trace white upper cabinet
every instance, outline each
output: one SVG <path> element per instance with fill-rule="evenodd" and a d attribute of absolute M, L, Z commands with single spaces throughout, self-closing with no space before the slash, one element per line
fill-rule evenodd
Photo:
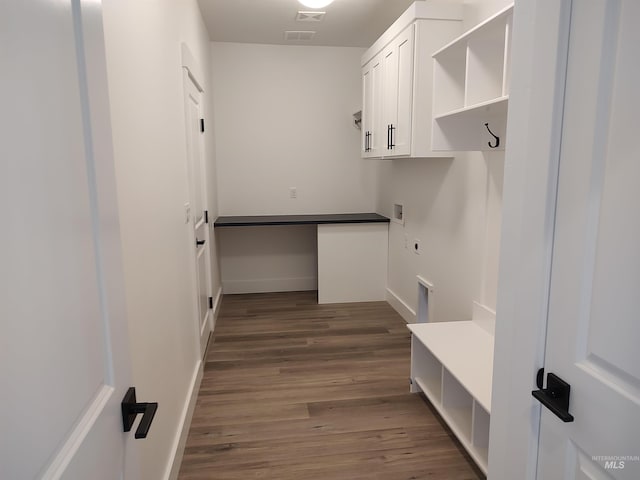
<path fill-rule="evenodd" d="M 363 87 L 362 136 L 362 157 L 365 158 L 381 156 L 382 141 L 378 133 L 378 127 L 381 123 L 382 105 L 380 101 L 381 97 L 382 79 L 382 55 L 378 55 L 365 66 L 362 71 Z"/>
<path fill-rule="evenodd" d="M 362 63 L 363 99 L 363 120 L 361 152 L 363 158 L 430 157 L 444 156 L 431 151 L 432 93 L 433 66 L 430 54 L 444 45 L 460 33 L 463 8 L 459 5 L 416 2 L 389 28 L 363 56 Z"/>
<path fill-rule="evenodd" d="M 434 151 L 504 150 L 506 142 L 506 125 L 510 78 L 510 50 L 513 9 L 512 4 L 433 54 L 434 83 L 433 88 L 433 122 L 432 145 Z"/>

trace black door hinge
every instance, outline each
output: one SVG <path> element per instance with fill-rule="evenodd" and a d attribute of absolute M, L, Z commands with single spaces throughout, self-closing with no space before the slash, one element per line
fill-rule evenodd
<path fill-rule="evenodd" d="M 207 210 L 204 210 L 204 217 L 205 223 L 209 224 L 209 219 L 208 212 Z"/>
<path fill-rule="evenodd" d="M 204 119 L 200 119 L 200 128 L 201 132 L 204 132 L 205 130 L 204 123 Z"/>
<path fill-rule="evenodd" d="M 213 309 L 213 297 L 208 297 L 209 307 L 209 309 Z"/>

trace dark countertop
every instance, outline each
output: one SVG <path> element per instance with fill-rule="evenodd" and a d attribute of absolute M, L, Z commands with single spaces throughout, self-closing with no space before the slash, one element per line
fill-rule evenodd
<path fill-rule="evenodd" d="M 296 215 L 272 215 L 250 216 L 222 216 L 217 218 L 214 224 L 215 227 L 261 226 L 327 224 L 371 223 L 388 223 L 389 219 L 381 215 L 374 213 L 351 213 L 347 214 L 318 214 Z"/>

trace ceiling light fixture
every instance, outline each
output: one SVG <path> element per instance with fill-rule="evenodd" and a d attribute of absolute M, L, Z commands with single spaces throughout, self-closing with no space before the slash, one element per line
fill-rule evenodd
<path fill-rule="evenodd" d="M 309 8 L 316 9 L 323 8 L 332 3 L 334 1 L 332 0 L 298 0 L 301 4 Z"/>

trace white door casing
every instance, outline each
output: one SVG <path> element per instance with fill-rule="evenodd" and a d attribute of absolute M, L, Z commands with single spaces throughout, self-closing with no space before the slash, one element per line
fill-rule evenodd
<path fill-rule="evenodd" d="M 138 478 L 134 436 L 123 433 L 120 403 L 131 382 L 119 231 L 111 137 L 101 3 L 81 0 L 24 2 L 13 0 L 0 5 L 0 58 L 2 65 L 0 144 L 2 149 L 0 180 L 0 206 L 3 222 L 0 244 L 1 283 L 0 288 L 0 421 L 0 479 L 50 478 L 110 480 Z"/>
<path fill-rule="evenodd" d="M 201 356 L 204 356 L 208 340 L 213 327 L 212 291 L 211 258 L 210 242 L 211 234 L 208 221 L 206 171 L 203 133 L 203 106 L 202 102 L 203 92 L 196 80 L 188 69 L 184 67 L 184 78 L 187 151 L 189 178 L 189 190 L 191 210 L 190 221 L 193 227 L 193 239 L 195 274 L 196 298 L 198 321 L 198 328 L 201 350 Z"/>
<path fill-rule="evenodd" d="M 571 423 L 565 423 L 542 407 L 538 464 L 538 479 L 639 479 L 640 473 L 640 324 L 638 320 L 637 292 L 640 285 L 640 216 L 637 211 L 640 195 L 637 184 L 640 177 L 640 148 L 637 144 L 640 72 L 637 49 L 640 39 L 637 21 L 640 16 L 640 4 L 633 0 L 592 0 L 572 2 L 553 256 L 544 370 L 556 374 L 571 385 L 570 412 L 576 419 Z"/>

